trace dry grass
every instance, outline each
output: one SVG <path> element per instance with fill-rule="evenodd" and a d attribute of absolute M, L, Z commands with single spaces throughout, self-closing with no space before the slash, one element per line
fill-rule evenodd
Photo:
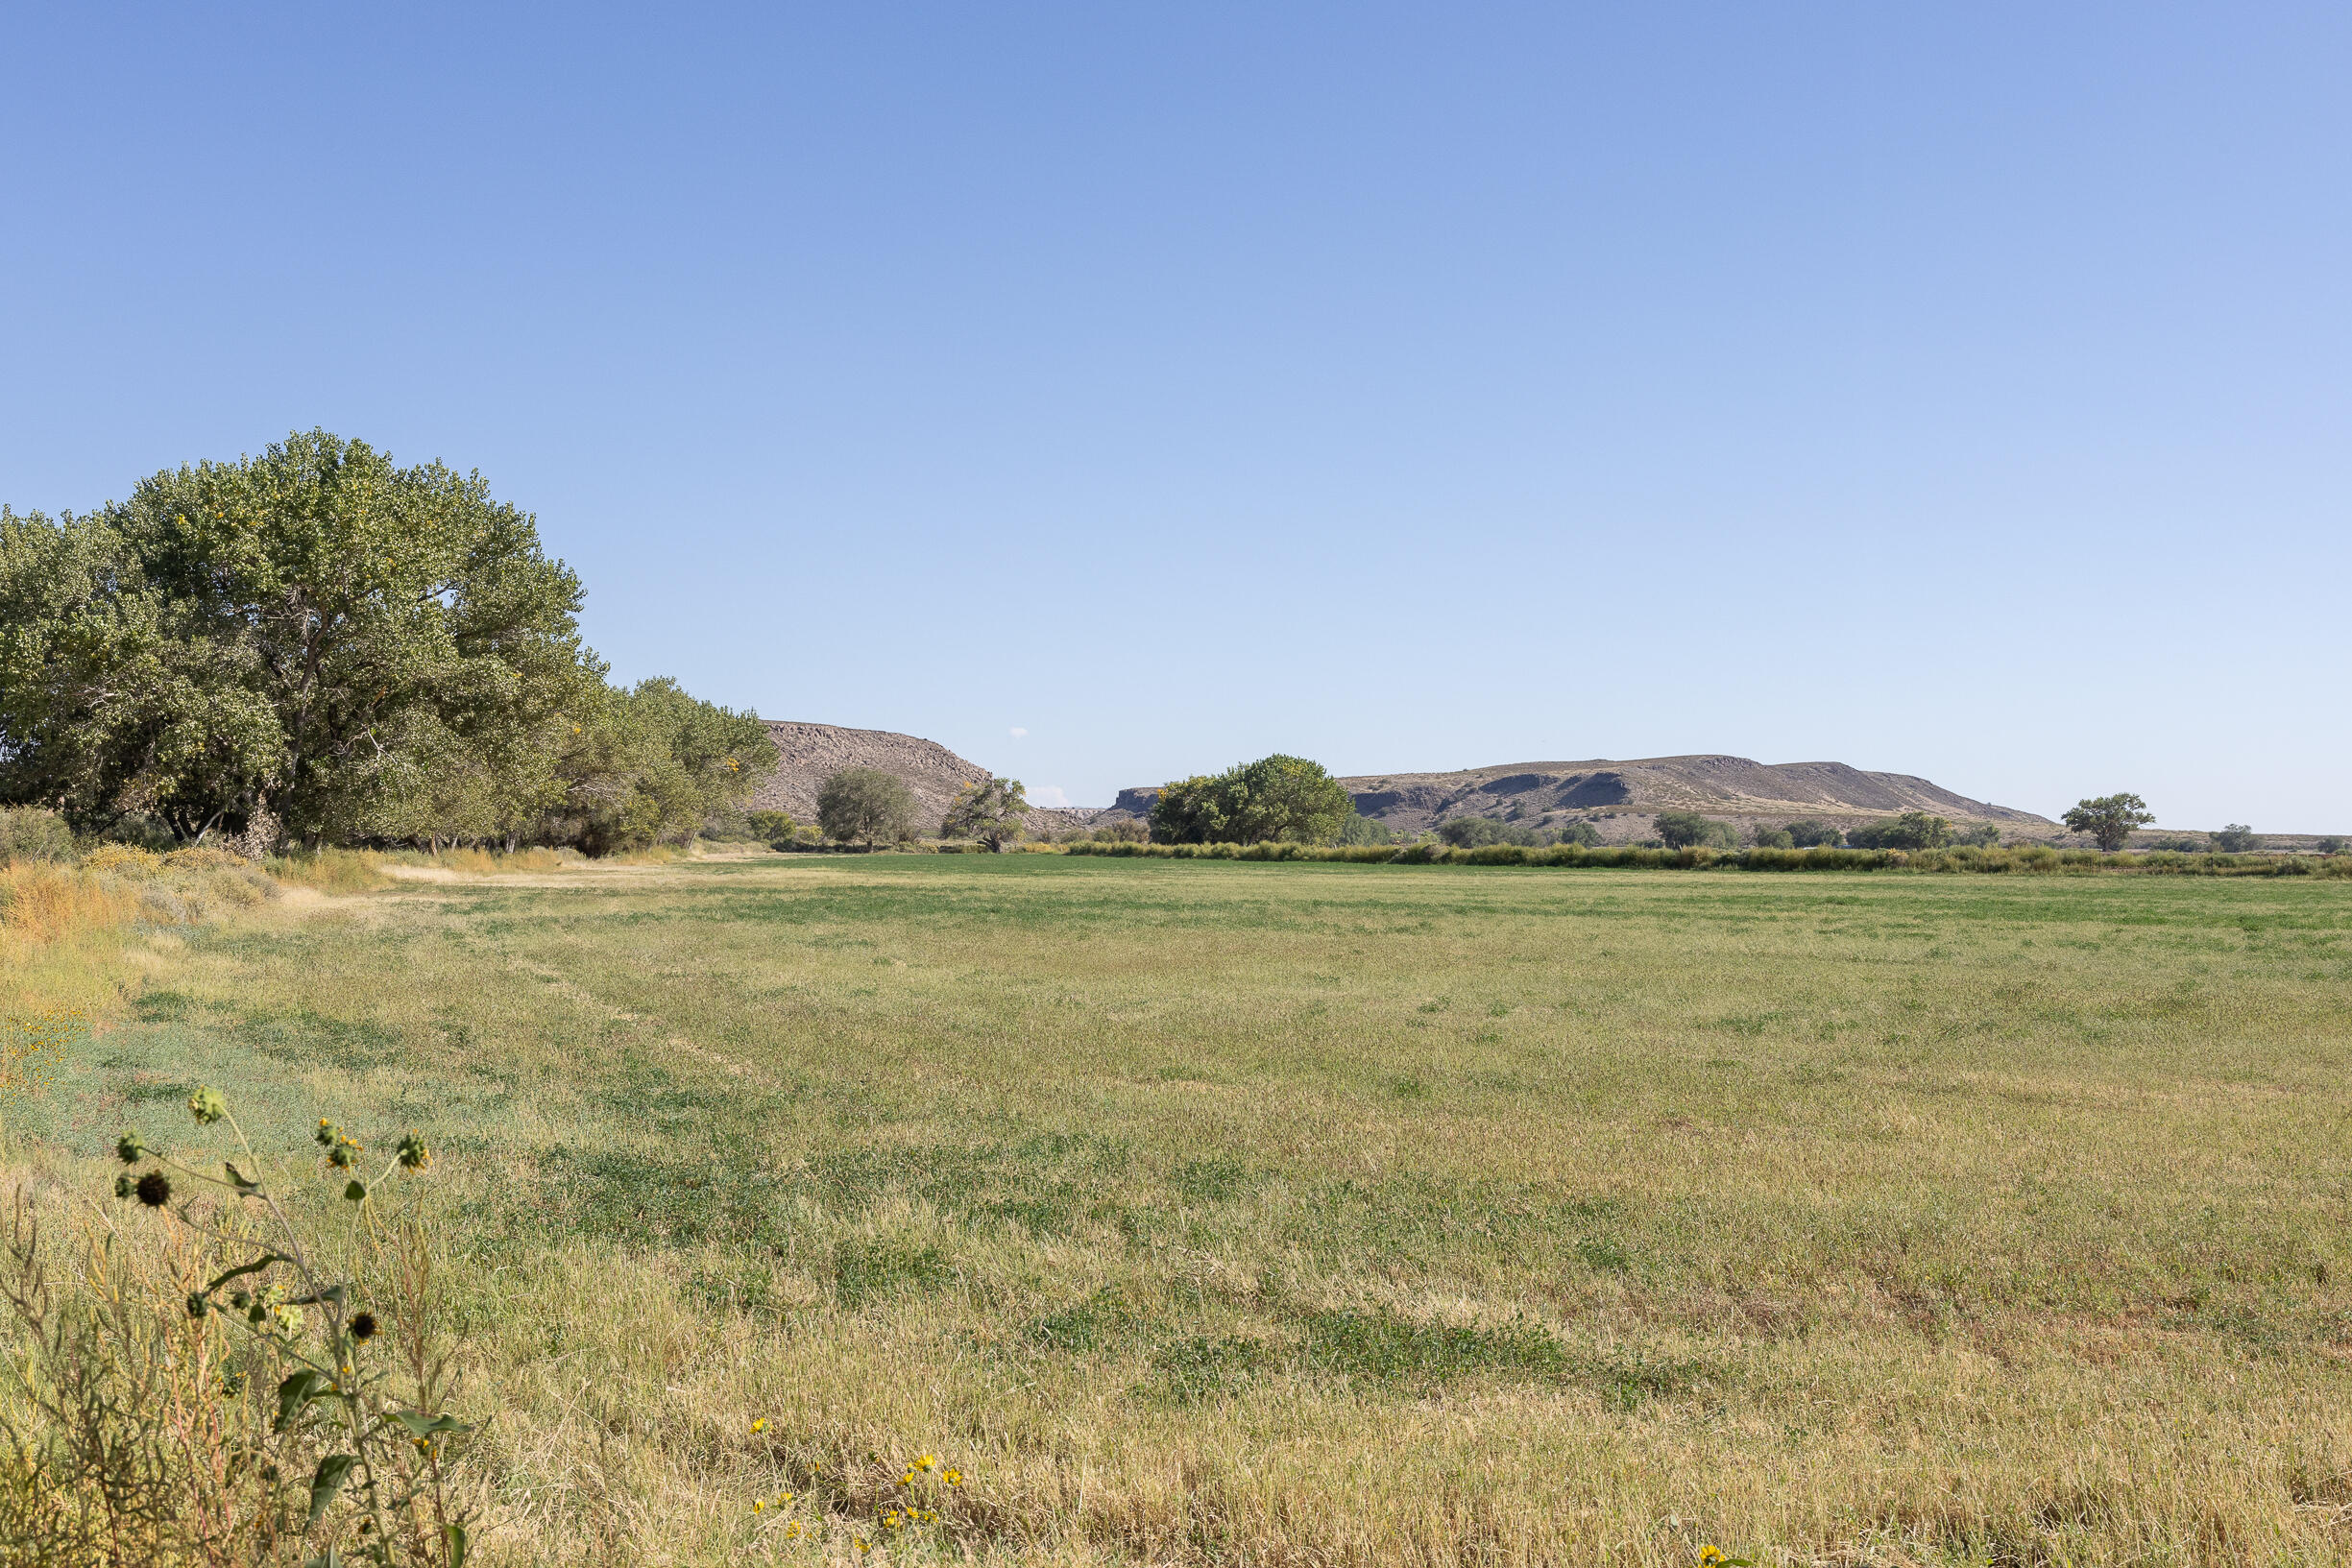
<path fill-rule="evenodd" d="M 1690 1563 L 1703 1540 L 1776 1561 L 2265 1564 L 2342 1560 L 2352 1510 L 2352 1306 L 2342 1210 L 2352 888 L 2317 881 L 1770 878 L 1113 860 L 1018 856 L 754 859 L 417 886 L 286 910 L 90 960 L 148 977 L 124 1024 L 79 1064 L 11 1157 L 85 1191 L 125 1118 L 157 1136 L 189 1083 L 217 1082 L 261 1124 L 425 1125 L 445 1152 L 440 1233 L 477 1335 L 472 1383 L 494 1411 L 489 1562 L 833 1560 L 897 1502 L 902 1464 L 930 1450 L 971 1475 L 896 1559 L 1268 1563 Z M 749 1504 L 783 1487 L 824 1539 L 793 1543 Z"/>

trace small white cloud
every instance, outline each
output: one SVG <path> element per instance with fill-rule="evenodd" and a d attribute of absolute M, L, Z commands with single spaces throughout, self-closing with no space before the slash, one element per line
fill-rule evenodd
<path fill-rule="evenodd" d="M 1024 737 L 1029 734 L 1028 730 L 1023 727 L 1012 727 L 1009 731 L 1010 736 L 1014 737 Z"/>
<path fill-rule="evenodd" d="M 1067 808 L 1071 804 L 1065 792 L 1060 786 L 1042 786 L 1030 794 L 1031 804 L 1043 808 Z"/>

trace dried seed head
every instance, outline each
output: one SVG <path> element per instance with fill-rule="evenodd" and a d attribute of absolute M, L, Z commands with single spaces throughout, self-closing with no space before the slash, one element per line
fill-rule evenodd
<path fill-rule="evenodd" d="M 349 1327 L 352 1339 L 363 1342 L 373 1338 L 377 1331 L 378 1324 L 371 1312 L 362 1311 L 353 1316 Z"/>
<path fill-rule="evenodd" d="M 151 1170 L 139 1178 L 133 1190 L 137 1198 L 143 1205 L 159 1208 L 168 1202 L 172 1194 L 172 1188 L 169 1178 L 163 1171 Z"/>

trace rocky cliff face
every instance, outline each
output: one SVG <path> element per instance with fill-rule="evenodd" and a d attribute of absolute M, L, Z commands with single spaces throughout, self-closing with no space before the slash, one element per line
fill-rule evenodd
<path fill-rule="evenodd" d="M 961 786 L 987 779 L 988 772 L 935 742 L 900 734 L 804 722 L 769 721 L 767 728 L 780 752 L 779 767 L 751 800 L 752 809 L 785 809 L 804 824 L 816 821 L 816 793 L 827 777 L 844 767 L 872 767 L 903 780 L 916 798 L 924 829 L 934 830 Z"/>

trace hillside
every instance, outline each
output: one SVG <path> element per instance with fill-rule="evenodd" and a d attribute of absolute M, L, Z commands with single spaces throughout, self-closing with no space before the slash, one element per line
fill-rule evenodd
<path fill-rule="evenodd" d="M 1649 817 L 1660 810 L 1693 809 L 1745 825 L 1812 817 L 1847 826 L 1916 809 L 1960 821 L 1988 821 L 2018 830 L 2055 830 L 2057 825 L 2036 814 L 1959 795 L 1916 776 L 1860 770 L 1839 761 L 1768 764 L 1727 755 L 1700 755 L 1641 760 L 1520 762 L 1442 773 L 1404 773 L 1343 777 L 1359 811 L 1403 832 L 1417 832 L 1450 817 L 1472 815 L 1535 822 L 1590 819 L 1608 840 L 1646 836 Z M 1144 814 L 1156 788 L 1123 789 L 1111 810 L 1121 814 Z"/>
<path fill-rule="evenodd" d="M 1768 764 L 1722 754 L 1637 760 L 1520 762 L 1442 773 L 1404 773 L 1342 778 L 1361 812 L 1412 834 L 1453 816 L 1475 815 L 1538 824 L 1588 819 L 1608 841 L 1647 837 L 1652 814 L 1668 809 L 1695 809 L 1746 827 L 1813 817 L 1847 827 L 1914 809 L 2025 832 L 2057 832 L 2057 825 L 2039 815 L 1960 795 L 1916 776 L 1861 770 L 1840 762 Z M 935 825 L 962 784 L 987 778 L 988 770 L 930 740 L 901 734 L 807 722 L 770 721 L 767 727 L 781 753 L 780 766 L 752 801 L 754 808 L 786 809 L 804 822 L 814 822 L 816 792 L 827 776 L 844 766 L 873 766 L 902 779 L 915 795 L 925 828 Z M 1035 809 L 1029 820 L 1033 834 L 1148 814 L 1156 785 L 1123 789 L 1110 808 Z"/>
<path fill-rule="evenodd" d="M 844 767 L 864 766 L 889 773 L 904 782 L 918 801 L 918 821 L 926 832 L 934 831 L 960 787 L 989 778 L 989 770 L 964 759 L 936 742 L 898 733 L 849 728 L 820 723 L 770 720 L 766 727 L 780 753 L 779 766 L 748 804 L 753 809 L 784 809 L 806 825 L 816 821 L 816 794 L 827 777 Z M 1057 832 L 1093 818 L 1095 811 L 1037 809 L 1031 816 L 1033 832 Z"/>

